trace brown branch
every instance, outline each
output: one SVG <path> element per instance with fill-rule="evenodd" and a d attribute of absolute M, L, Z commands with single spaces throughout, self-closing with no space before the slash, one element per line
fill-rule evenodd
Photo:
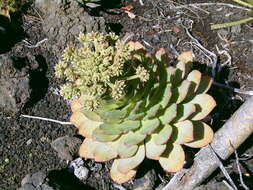
<path fill-rule="evenodd" d="M 197 186 L 201 184 L 201 182 L 209 176 L 219 167 L 219 163 L 216 161 L 214 151 L 220 159 L 225 160 L 234 152 L 234 149 L 237 149 L 253 132 L 253 97 L 251 97 L 242 105 L 224 125 L 223 127 L 216 132 L 213 140 L 211 144 L 203 148 L 197 153 L 195 158 L 194 163 L 191 168 L 182 170 L 176 173 L 170 181 L 162 190 L 192 190 Z M 233 146 L 232 148 L 231 143 Z"/>

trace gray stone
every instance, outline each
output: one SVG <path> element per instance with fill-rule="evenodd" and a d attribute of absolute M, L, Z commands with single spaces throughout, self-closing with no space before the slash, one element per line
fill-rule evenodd
<path fill-rule="evenodd" d="M 82 142 L 81 140 L 75 137 L 63 136 L 65 137 L 60 137 L 55 140 L 51 143 L 52 148 L 56 151 L 57 151 L 59 157 L 64 160 L 73 160 L 73 156 L 77 153 L 80 146 Z"/>
<path fill-rule="evenodd" d="M 43 172 L 39 171 L 39 172 L 32 174 L 31 178 L 32 184 L 36 187 L 37 187 L 43 184 L 45 180 L 47 175 Z"/>
<path fill-rule="evenodd" d="M 87 168 L 83 166 L 84 164 L 83 160 L 81 159 L 83 158 L 78 158 L 74 160 L 70 163 L 69 168 L 74 174 L 78 179 L 82 180 L 86 180 L 88 178 L 89 170 Z"/>
<path fill-rule="evenodd" d="M 19 190 L 36 190 L 36 188 L 31 184 L 24 184 L 23 186 L 18 189 Z"/>
<path fill-rule="evenodd" d="M 154 188 L 155 182 L 157 177 L 155 171 L 153 170 L 148 171 L 143 177 L 142 177 L 134 180 L 133 185 L 133 190 L 153 190 Z"/>
<path fill-rule="evenodd" d="M 30 183 L 28 184 L 32 184 L 31 175 L 32 174 L 28 174 L 22 179 L 21 184 L 21 186 L 25 186 L 23 185 Z"/>
<path fill-rule="evenodd" d="M 41 190 L 55 190 L 53 188 L 46 184 L 42 184 L 41 186 Z"/>

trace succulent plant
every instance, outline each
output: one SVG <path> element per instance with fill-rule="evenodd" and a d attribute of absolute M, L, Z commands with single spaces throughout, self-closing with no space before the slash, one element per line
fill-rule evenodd
<path fill-rule="evenodd" d="M 212 110 L 216 104 L 213 98 L 207 92 L 211 85 L 212 81 L 211 77 L 203 76 L 198 70 L 191 70 L 192 60 L 192 52 L 184 52 L 178 58 L 176 66 L 170 66 L 167 54 L 164 49 L 159 49 L 155 54 L 149 54 L 139 42 L 131 42 L 125 45 L 113 34 L 106 35 L 93 33 L 85 35 L 81 34 L 79 38 L 84 46 L 77 50 L 67 48 L 64 54 L 63 59 L 56 67 L 57 77 L 67 77 L 67 80 L 72 81 L 70 85 L 73 93 L 65 93 L 63 87 L 62 94 L 68 98 L 72 98 L 71 107 L 73 113 L 70 120 L 79 130 L 79 134 L 85 137 L 79 151 L 80 156 L 87 159 L 93 159 L 99 162 L 104 162 L 114 159 L 110 173 L 112 179 L 118 183 L 123 183 L 131 179 L 135 176 L 138 167 L 146 157 L 154 160 L 158 160 L 163 169 L 168 172 L 176 172 L 184 166 L 185 155 L 182 145 L 195 148 L 199 148 L 208 144 L 213 139 L 213 131 L 207 124 L 202 121 Z M 101 71 L 97 70 L 104 61 L 109 63 Z M 91 76 L 81 75 L 92 70 Z M 90 54 L 98 56 L 94 61 Z M 79 69 L 86 69 L 84 73 L 80 73 Z M 98 86 L 104 90 L 98 91 Z M 87 76 L 91 81 L 87 82 Z M 98 77 L 92 78 L 99 73 Z M 93 104 L 89 103 L 92 98 Z"/>

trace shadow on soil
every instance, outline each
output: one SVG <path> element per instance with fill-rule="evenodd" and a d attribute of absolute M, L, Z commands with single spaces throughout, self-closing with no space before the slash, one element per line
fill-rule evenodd
<path fill-rule="evenodd" d="M 22 23 L 20 20 L 21 16 L 17 13 L 13 14 L 11 14 L 11 18 L 10 19 L 2 15 L 0 15 L 0 54 L 5 53 L 11 50 L 12 47 L 18 42 L 22 40 L 25 36 L 25 34 L 23 28 L 21 27 Z"/>
<path fill-rule="evenodd" d="M 40 100 L 44 98 L 46 93 L 47 93 L 49 82 L 47 77 L 46 76 L 47 71 L 48 67 L 46 61 L 44 57 L 40 55 L 36 55 L 33 60 L 29 60 L 29 58 L 27 57 L 13 57 L 13 64 L 14 68 L 19 69 L 17 70 L 27 69 L 30 77 L 30 84 L 29 84 L 32 91 L 31 94 L 29 101 L 25 104 L 24 108 L 27 108 L 31 107 Z"/>
<path fill-rule="evenodd" d="M 84 184 L 77 178 L 71 173 L 67 170 L 69 169 L 63 169 L 61 170 L 55 170 L 51 171 L 47 177 L 48 177 L 49 181 L 49 185 L 56 189 L 63 190 L 76 190 L 87 189 L 92 190 L 94 189 Z"/>

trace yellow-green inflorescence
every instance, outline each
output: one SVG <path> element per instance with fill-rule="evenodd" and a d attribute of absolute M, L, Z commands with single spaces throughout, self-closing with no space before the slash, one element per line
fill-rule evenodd
<path fill-rule="evenodd" d="M 21 0 L 0 0 L 0 9 L 4 9 L 12 12 L 16 11 L 16 9 L 17 9 L 19 5 Z"/>
<path fill-rule="evenodd" d="M 89 110 L 93 110 L 97 109 L 104 99 L 110 99 L 119 100 L 126 94 L 126 85 L 130 83 L 133 79 L 138 79 L 143 82 L 147 81 L 149 77 L 148 71 L 145 68 L 146 66 L 139 63 L 133 63 L 132 60 L 131 48 L 119 40 L 119 37 L 112 33 L 106 34 L 94 32 L 85 35 L 81 32 L 78 39 L 81 43 L 81 47 L 77 48 L 70 46 L 65 49 L 62 59 L 55 67 L 57 77 L 65 77 L 69 82 L 61 87 L 61 95 L 66 99 L 81 97 L 86 97 L 82 99 L 87 103 L 85 107 Z"/>
<path fill-rule="evenodd" d="M 211 142 L 213 135 L 212 128 L 202 121 L 212 110 L 216 104 L 213 98 L 207 92 L 212 83 L 212 78 L 202 75 L 199 71 L 191 69 L 192 61 L 192 52 L 185 52 L 180 55 L 175 66 L 171 66 L 167 54 L 163 48 L 152 54 L 147 52 L 143 46 L 137 42 L 124 43 L 114 34 L 103 34 L 93 32 L 85 35 L 81 33 L 79 37 L 81 44 L 80 48 L 70 47 L 66 48 L 61 61 L 55 67 L 57 76 L 66 78 L 67 82 L 61 89 L 61 94 L 67 99 L 72 99 L 71 104 L 72 114 L 70 121 L 79 129 L 79 133 L 86 138 L 78 151 L 81 157 L 101 162 L 114 160 L 110 172 L 111 178 L 118 183 L 123 183 L 131 179 L 135 176 L 138 167 L 145 158 L 157 160 L 166 172 L 176 172 L 184 166 L 185 156 L 183 146 L 198 148 L 202 147 Z"/>

